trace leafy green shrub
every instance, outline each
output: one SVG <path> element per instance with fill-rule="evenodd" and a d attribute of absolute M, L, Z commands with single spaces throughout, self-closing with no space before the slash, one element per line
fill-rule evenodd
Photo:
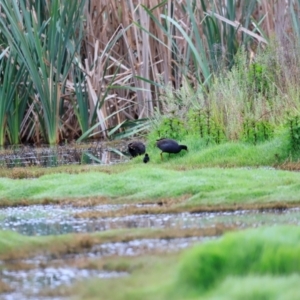
<path fill-rule="evenodd" d="M 168 118 L 163 118 L 162 121 L 157 127 L 154 131 L 153 134 L 157 139 L 162 138 L 171 138 L 177 140 L 181 140 L 187 133 L 187 131 L 184 125 L 183 121 L 176 117 L 172 117 Z"/>

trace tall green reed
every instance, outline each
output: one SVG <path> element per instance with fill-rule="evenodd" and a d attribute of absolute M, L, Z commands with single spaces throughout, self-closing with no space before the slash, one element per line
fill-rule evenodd
<path fill-rule="evenodd" d="M 22 135 L 24 134 L 25 125 L 30 125 L 23 121 L 30 119 L 28 114 L 25 118 L 26 109 L 30 107 L 31 100 L 30 99 L 33 93 L 32 86 L 32 82 L 28 79 L 29 75 L 26 69 L 23 66 L 24 75 L 21 82 L 17 86 L 16 93 L 14 98 L 11 104 L 9 111 L 7 115 L 7 136 L 9 144 L 13 145 L 17 145 L 21 143 L 22 139 Z M 28 138 L 31 137 L 29 133 Z"/>
<path fill-rule="evenodd" d="M 24 76 L 26 71 L 24 65 L 19 66 L 17 63 L 18 57 L 17 53 L 14 51 L 10 51 L 6 57 L 5 52 L 6 54 L 8 49 L 3 52 L 0 63 L 0 82 L 1 80 L 0 89 L 0 146 L 3 146 L 5 142 L 5 136 L 8 128 L 11 130 L 12 120 L 18 121 L 14 118 L 14 114 L 20 113 L 22 115 L 24 112 L 24 102 L 20 101 L 22 108 L 16 107 L 18 100 L 19 95 L 17 90 L 21 80 L 25 80 Z M 15 124 L 15 130 L 12 132 L 8 130 L 9 137 L 11 137 L 14 142 L 18 144 L 19 138 L 19 134 L 20 124 Z"/>
<path fill-rule="evenodd" d="M 61 96 L 64 91 L 68 74 L 75 55 L 80 51 L 80 41 L 82 34 L 82 17 L 85 0 L 76 1 L 58 0 L 54 0 L 49 3 L 41 2 L 36 8 L 37 2 L 28 3 L 26 0 L 21 0 L 18 2 L 6 0 L 0 0 L 0 4 L 6 17 L 0 19 L 0 28 L 7 40 L 9 45 L 18 55 L 19 62 L 24 64 L 30 75 L 35 91 L 36 104 L 41 107 L 42 114 L 39 119 L 43 122 L 42 127 L 44 131 L 45 138 L 51 146 L 59 141 L 60 122 L 59 113 L 59 109 L 61 101 Z"/>

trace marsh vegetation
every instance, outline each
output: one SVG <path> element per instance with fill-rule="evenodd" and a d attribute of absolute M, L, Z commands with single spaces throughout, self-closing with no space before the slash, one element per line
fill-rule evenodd
<path fill-rule="evenodd" d="M 0 145 L 27 143 L 51 145 L 89 138 L 113 139 L 131 136 L 138 132 L 144 134 L 150 130 L 154 131 L 155 138 L 162 137 L 181 139 L 188 132 L 207 142 L 221 143 L 225 141 L 239 140 L 255 144 L 270 139 L 285 125 L 289 128 L 293 147 L 297 148 L 298 132 L 299 86 L 296 81 L 299 76 L 299 22 L 297 16 L 299 9 L 299 1 L 248 1 L 185 1 L 181 3 L 170 1 L 128 1 L 119 5 L 119 1 L 104 1 L 88 0 L 73 1 L 71 6 L 68 0 L 43 1 L 21 0 L 16 3 L 6 0 L 0 0 L 2 17 L 0 24 L 1 70 Z"/>
<path fill-rule="evenodd" d="M 57 299 L 75 295 L 79 299 L 263 299 L 299 299 L 299 197 L 300 101 L 299 79 L 300 1 L 233 1 L 170 1 L 22 0 L 16 1 L 0 0 L 0 146 L 17 146 L 0 150 L 0 294 L 6 299 L 18 298 Z M 139 153 L 117 165 L 101 165 L 105 158 L 99 154 L 104 148 L 123 157 L 123 149 L 118 147 L 115 140 L 130 138 L 124 142 L 126 146 L 134 140 L 142 140 L 151 159 L 146 165 Z M 155 142 L 161 138 L 171 138 L 188 147 L 188 151 L 164 156 L 163 161 Z M 26 144 L 51 146 L 47 148 L 32 148 Z M 85 145 L 80 143 L 88 138 L 91 144 Z"/>

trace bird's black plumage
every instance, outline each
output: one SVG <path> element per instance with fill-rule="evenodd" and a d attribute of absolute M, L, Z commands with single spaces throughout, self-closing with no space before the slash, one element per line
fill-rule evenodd
<path fill-rule="evenodd" d="M 143 143 L 138 141 L 135 141 L 128 144 L 128 151 L 132 157 L 136 157 L 136 156 L 144 154 L 146 152 L 146 148 L 144 144 Z"/>
<path fill-rule="evenodd" d="M 146 153 L 143 159 L 144 164 L 145 163 L 148 163 L 150 160 L 150 158 L 148 154 Z"/>
<path fill-rule="evenodd" d="M 172 153 L 177 154 L 175 153 L 179 153 L 181 150 L 185 150 L 188 151 L 188 149 L 186 145 L 179 145 L 176 140 L 163 138 L 158 140 L 157 140 L 156 144 L 159 149 L 162 150 L 161 154 L 160 154 L 162 159 L 162 155 L 165 151 L 165 153 L 169 153 L 169 155 Z"/>

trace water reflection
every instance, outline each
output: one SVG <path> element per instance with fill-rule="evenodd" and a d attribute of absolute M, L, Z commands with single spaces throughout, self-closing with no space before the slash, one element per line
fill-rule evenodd
<path fill-rule="evenodd" d="M 199 228 L 212 227 L 218 224 L 223 224 L 227 226 L 237 226 L 241 228 L 248 227 L 253 227 L 265 225 L 286 224 L 300 224 L 300 209 L 296 208 L 280 211 L 273 210 L 264 212 L 254 211 L 247 211 L 203 213 L 193 214 L 188 213 L 172 214 L 164 214 L 130 215 L 122 217 L 94 218 L 90 219 L 86 218 L 75 218 L 74 215 L 81 212 L 95 211 L 114 210 L 122 208 L 125 205 L 100 205 L 93 207 L 81 207 L 45 205 L 34 205 L 36 206 L 8 208 L 0 209 L 0 230 L 13 230 L 25 235 L 56 235 L 70 233 L 92 232 L 123 228 L 180 228 L 184 229 L 191 228 Z"/>
<path fill-rule="evenodd" d="M 114 146 L 120 149 L 120 151 L 113 151 L 103 143 L 92 143 L 90 144 L 81 144 L 50 147 L 41 147 L 39 148 L 27 146 L 23 146 L 16 148 L 5 149 L 0 151 L 0 166 L 11 168 L 16 167 L 24 167 L 33 166 L 50 167 L 73 164 L 112 164 L 128 160 L 127 156 L 122 155 L 122 150 L 125 146 L 121 143 Z"/>

